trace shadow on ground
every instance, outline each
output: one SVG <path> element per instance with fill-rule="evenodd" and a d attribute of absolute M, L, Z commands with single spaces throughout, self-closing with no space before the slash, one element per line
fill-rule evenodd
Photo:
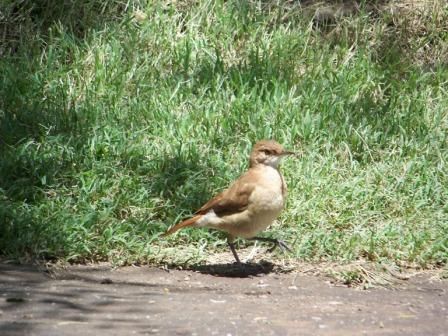
<path fill-rule="evenodd" d="M 239 265 L 235 263 L 231 264 L 228 263 L 222 264 L 198 265 L 189 267 L 188 269 L 199 273 L 222 277 L 239 278 L 246 278 L 246 277 L 262 275 L 271 273 L 274 269 L 274 264 L 270 262 L 266 261 L 262 261 L 258 263 L 243 263 Z"/>
<path fill-rule="evenodd" d="M 75 272 L 71 272 L 67 270 L 33 266 L 8 264 L 0 264 L 0 293 L 3 300 L 0 299 L 0 329 L 3 335 L 63 335 L 72 333 L 71 325 L 81 326 L 86 325 L 87 334 L 96 334 L 90 331 L 112 330 L 115 325 L 120 325 L 126 329 L 131 329 L 140 333 L 148 333 L 153 329 L 159 327 L 157 321 L 147 321 L 143 318 L 139 321 L 135 316 L 145 316 L 149 314 L 158 314 L 161 310 L 155 305 L 151 304 L 144 306 L 137 302 L 151 302 L 166 291 L 176 292 L 176 288 L 163 283 L 157 284 L 146 282 L 142 279 L 135 281 L 125 278 L 111 280 L 106 275 L 112 268 L 98 266 L 80 269 Z"/>

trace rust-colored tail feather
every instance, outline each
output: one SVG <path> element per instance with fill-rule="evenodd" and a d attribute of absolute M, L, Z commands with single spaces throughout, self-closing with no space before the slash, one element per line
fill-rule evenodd
<path fill-rule="evenodd" d="M 175 225 L 168 230 L 161 236 L 166 236 L 171 234 L 177 231 L 182 228 L 194 225 L 202 216 L 203 215 L 196 215 L 196 216 L 181 222 Z"/>

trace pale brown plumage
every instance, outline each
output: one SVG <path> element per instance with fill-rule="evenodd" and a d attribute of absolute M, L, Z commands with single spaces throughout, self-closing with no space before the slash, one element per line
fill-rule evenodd
<path fill-rule="evenodd" d="M 239 264 L 239 259 L 234 248 L 233 241 L 235 237 L 241 237 L 251 239 L 267 240 L 273 242 L 275 246 L 286 247 L 283 243 L 275 239 L 254 237 L 257 233 L 265 229 L 277 218 L 283 207 L 286 194 L 286 185 L 282 176 L 277 168 L 282 157 L 294 153 L 284 150 L 282 146 L 273 140 L 263 140 L 255 143 L 250 156 L 250 169 L 241 176 L 227 189 L 210 200 L 197 211 L 193 217 L 179 223 L 168 230 L 165 235 L 171 234 L 184 227 L 207 227 L 223 231 L 228 234 L 228 241 L 235 258 Z"/>

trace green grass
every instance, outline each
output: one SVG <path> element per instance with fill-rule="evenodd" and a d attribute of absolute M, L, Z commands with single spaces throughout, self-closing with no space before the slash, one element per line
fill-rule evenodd
<path fill-rule="evenodd" d="M 341 19 L 326 29 L 316 28 L 307 10 L 280 3 L 227 1 L 171 2 L 131 1 L 126 4 L 106 0 L 100 9 L 91 2 L 54 6 L 53 0 L 46 0 L 32 8 L 15 11 L 12 0 L 1 6 L 13 13 L 0 60 L 0 253 L 18 260 L 52 258 L 74 261 L 105 260 L 121 263 L 160 261 L 171 253 L 179 260 L 203 258 L 205 245 L 209 254 L 226 247 L 220 233 L 204 230 L 186 230 L 166 239 L 158 237 L 167 227 L 187 216 L 218 191 L 222 190 L 247 167 L 247 155 L 256 139 L 275 138 L 287 147 L 302 153 L 301 159 L 288 159 L 281 167 L 289 186 L 288 204 L 277 224 L 264 234 L 281 237 L 292 245 L 294 258 L 305 260 L 385 260 L 428 267 L 446 265 L 448 258 L 448 72 L 446 56 L 448 9 L 445 5 L 413 12 L 413 16 L 361 13 Z M 187 246 L 197 253 L 172 252 Z M 23 19 L 29 10 L 33 20 Z"/>

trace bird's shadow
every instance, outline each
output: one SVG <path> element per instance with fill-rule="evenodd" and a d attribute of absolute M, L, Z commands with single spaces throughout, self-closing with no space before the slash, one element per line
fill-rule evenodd
<path fill-rule="evenodd" d="M 222 277 L 237 278 L 244 278 L 253 276 L 257 276 L 270 273 L 273 271 L 275 264 L 267 261 L 261 261 L 258 263 L 243 263 L 239 264 L 235 263 L 231 264 L 228 263 L 224 264 L 198 265 L 193 265 L 189 267 L 189 271 L 190 270 L 204 274 Z"/>

